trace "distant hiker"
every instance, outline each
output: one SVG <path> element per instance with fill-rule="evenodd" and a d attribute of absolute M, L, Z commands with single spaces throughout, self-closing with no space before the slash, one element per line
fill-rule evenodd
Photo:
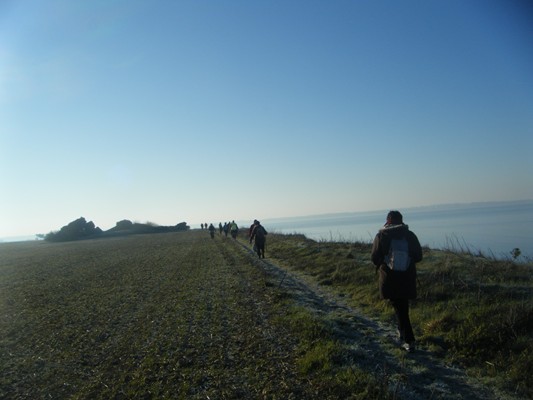
<path fill-rule="evenodd" d="M 201 228 L 203 231 L 204 227 L 204 225 L 202 222 L 201 224 Z"/>
<path fill-rule="evenodd" d="M 219 234 L 221 235 L 223 231 L 223 227 L 221 223 L 219 221 Z"/>
<path fill-rule="evenodd" d="M 236 225 L 235 221 L 232 221 L 230 228 L 230 232 L 233 239 L 236 239 L 238 232 L 239 229 L 237 223 Z"/>
<path fill-rule="evenodd" d="M 211 223 L 208 228 L 208 229 L 210 233 L 211 238 L 214 238 L 215 232 L 215 228 L 213 224 Z"/>
<path fill-rule="evenodd" d="M 258 222 L 255 218 L 252 224 L 249 229 L 248 235 L 249 239 L 251 238 L 253 230 L 254 229 L 257 222 Z"/>
<path fill-rule="evenodd" d="M 229 223 L 225 223 L 223 227 L 223 230 L 226 237 L 227 237 L 229 230 Z"/>
<path fill-rule="evenodd" d="M 415 339 L 409 316 L 409 300 L 417 298 L 416 283 L 416 263 L 422 261 L 422 250 L 418 238 L 403 222 L 403 215 L 398 211 L 390 211 L 387 216 L 386 224 L 380 229 L 373 242 L 371 257 L 373 263 L 379 271 L 379 280 L 380 294 L 383 299 L 389 299 L 395 311 L 400 339 L 404 349 L 410 352 L 415 350 Z"/>
<path fill-rule="evenodd" d="M 254 239 L 254 249 L 259 257 L 260 258 L 265 258 L 265 245 L 267 232 L 265 228 L 261 225 L 259 221 L 254 221 L 254 226 L 249 240 L 251 244 Z"/>
<path fill-rule="evenodd" d="M 248 238 L 250 242 L 251 245 L 252 241 L 252 234 L 257 222 L 258 222 L 257 219 L 254 219 L 254 220 L 250 227 L 249 228 L 248 234 Z M 253 250 L 255 252 L 257 252 L 257 248 L 255 244 L 254 243 Z"/>

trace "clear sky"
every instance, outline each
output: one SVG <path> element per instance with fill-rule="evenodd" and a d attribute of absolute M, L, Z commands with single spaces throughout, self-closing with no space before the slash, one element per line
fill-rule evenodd
<path fill-rule="evenodd" d="M 530 1 L 504 0 L 397 1 L 393 0 L 268 0 L 113 0 L 78 1 L 64 0 L 0 0 L 0 237 L 50 232 L 83 215 L 105 231 L 123 219 L 169 225 L 184 221 L 192 225 L 229 220 L 244 220 L 468 202 L 533 199 L 533 8 Z"/>

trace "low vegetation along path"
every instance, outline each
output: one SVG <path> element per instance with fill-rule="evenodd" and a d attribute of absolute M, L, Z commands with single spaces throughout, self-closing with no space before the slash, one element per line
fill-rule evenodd
<path fill-rule="evenodd" d="M 391 331 L 343 304 L 341 299 L 322 292 L 310 281 L 279 266 L 275 259 L 260 260 L 241 242 L 218 235 L 212 240 L 205 230 L 180 233 L 145 235 L 67 243 L 14 243 L 0 245 L 0 398 L 20 399 L 49 398 L 112 399 L 156 398 L 211 399 L 310 399 L 339 398 L 330 382 L 308 378 L 297 361 L 301 354 L 301 338 L 286 322 L 288 308 L 298 306 L 334 325 L 334 339 L 346 348 L 346 357 L 338 360 L 354 370 L 365 370 L 388 389 L 384 398 L 416 399 L 441 398 L 457 399 L 496 398 L 487 390 L 470 384 L 461 371 L 442 366 L 423 350 L 413 355 L 398 357 L 391 350 Z M 365 398 L 364 393 L 358 392 L 352 398 Z"/>

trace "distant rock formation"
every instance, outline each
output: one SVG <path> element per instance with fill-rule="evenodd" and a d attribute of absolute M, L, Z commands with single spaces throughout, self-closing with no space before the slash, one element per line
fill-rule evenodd
<path fill-rule="evenodd" d="M 84 217 L 80 217 L 80 218 L 76 220 L 71 222 L 67 225 L 62 227 L 58 232 L 52 232 L 44 236 L 46 241 L 56 242 L 78 240 L 82 239 L 96 236 L 102 234 L 103 232 L 100 228 L 95 226 L 95 224 L 91 221 L 87 222 Z"/>
<path fill-rule="evenodd" d="M 44 239 L 51 242 L 58 242 L 79 240 L 97 237 L 108 237 L 132 234 L 164 233 L 169 232 L 187 231 L 191 228 L 184 221 L 174 226 L 160 226 L 150 223 L 144 224 L 138 223 L 134 223 L 129 220 L 122 220 L 117 222 L 116 226 L 104 232 L 91 221 L 88 222 L 82 217 L 61 228 L 58 232 L 52 232 L 44 236 Z"/>
<path fill-rule="evenodd" d="M 131 233 L 159 233 L 170 232 L 185 231 L 191 228 L 184 222 L 180 223 L 174 226 L 159 226 L 155 224 L 151 223 L 142 224 L 140 223 L 134 223 L 129 220 L 122 220 L 117 222 L 115 227 L 108 230 L 104 233 L 120 233 L 124 234 Z"/>
<path fill-rule="evenodd" d="M 115 227 L 110 229 L 109 231 L 122 231 L 129 230 L 133 229 L 133 225 L 135 225 L 129 220 L 122 220 L 117 222 Z"/>

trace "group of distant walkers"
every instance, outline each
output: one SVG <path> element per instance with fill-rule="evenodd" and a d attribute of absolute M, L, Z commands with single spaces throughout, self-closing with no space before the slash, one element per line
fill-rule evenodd
<path fill-rule="evenodd" d="M 235 240 L 237 236 L 239 231 L 239 228 L 235 221 L 231 221 L 233 222 L 228 222 L 223 225 L 219 222 L 219 234 L 225 233 L 224 234 L 227 238 L 228 232 L 232 237 Z M 208 225 L 207 223 L 203 224 L 202 222 L 201 227 L 203 229 L 208 229 L 212 238 L 214 238 L 215 233 L 216 229 L 214 225 L 212 223 Z"/>
<path fill-rule="evenodd" d="M 253 251 L 257 254 L 259 258 L 265 258 L 265 250 L 266 236 L 268 233 L 258 220 L 255 218 L 248 231 L 249 244 L 253 244 Z M 223 234 L 227 237 L 229 233 L 233 239 L 236 239 L 240 229 L 233 219 L 231 222 L 219 223 L 218 229 L 221 236 Z M 211 238 L 214 238 L 216 229 L 213 224 L 202 223 L 200 228 L 209 230 Z"/>
<path fill-rule="evenodd" d="M 422 260 L 422 249 L 417 237 L 403 221 L 403 215 L 398 211 L 390 211 L 387 216 L 386 222 L 374 238 L 371 254 L 371 259 L 379 275 L 379 289 L 381 298 L 389 300 L 395 312 L 398 331 L 398 337 L 404 350 L 411 352 L 415 350 L 415 338 L 409 315 L 409 301 L 417 298 L 416 278 L 416 264 Z M 253 244 L 253 251 L 261 258 L 265 258 L 265 247 L 267 231 L 257 219 L 249 228 L 248 233 L 249 244 Z M 229 232 L 234 240 L 238 236 L 239 226 L 233 221 L 223 224 L 219 222 L 219 233 L 227 236 Z M 202 229 L 208 229 L 213 239 L 216 230 L 213 224 L 202 224 Z"/>

